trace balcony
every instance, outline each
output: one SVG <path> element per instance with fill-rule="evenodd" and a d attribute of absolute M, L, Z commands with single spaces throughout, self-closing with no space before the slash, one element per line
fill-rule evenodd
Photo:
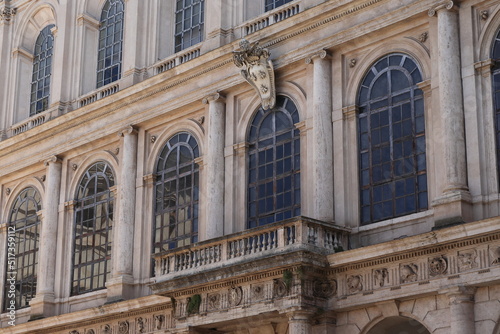
<path fill-rule="evenodd" d="M 349 229 L 303 217 L 297 217 L 288 220 L 256 228 L 195 244 L 170 251 L 154 254 L 155 270 L 154 282 L 151 286 L 155 293 L 161 293 L 193 284 L 196 279 L 192 276 L 188 281 L 180 278 L 196 275 L 202 273 L 201 283 L 210 276 L 210 272 L 214 272 L 214 277 L 220 278 L 240 275 L 248 273 L 248 263 L 254 270 L 266 270 L 280 265 L 300 261 L 301 257 L 296 254 L 312 253 L 318 255 L 318 259 L 326 259 L 326 255 L 348 249 L 348 241 Z M 224 274 L 220 275 L 221 270 Z"/>

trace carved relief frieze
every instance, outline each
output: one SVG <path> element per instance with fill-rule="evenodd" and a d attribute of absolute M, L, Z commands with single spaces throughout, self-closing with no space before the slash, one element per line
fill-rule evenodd
<path fill-rule="evenodd" d="M 275 106 L 275 85 L 274 70 L 272 62 L 269 58 L 270 54 L 268 50 L 260 47 L 258 42 L 250 43 L 244 39 L 240 42 L 241 51 L 233 51 L 233 61 L 237 67 L 243 67 L 241 74 L 247 82 L 251 84 L 260 96 L 263 109 L 269 109 Z"/>
<path fill-rule="evenodd" d="M 146 332 L 145 325 L 145 319 L 144 319 L 141 317 L 140 317 L 136 319 L 136 328 L 138 333 L 144 333 Z"/>
<path fill-rule="evenodd" d="M 313 296 L 323 298 L 328 298 L 336 294 L 337 290 L 337 282 L 334 280 L 322 280 L 318 279 L 313 281 Z"/>
<path fill-rule="evenodd" d="M 387 284 L 389 284 L 389 280 L 388 269 L 386 268 L 380 268 L 382 269 L 377 269 L 373 271 L 373 274 L 374 284 L 376 288 L 384 287 Z"/>
<path fill-rule="evenodd" d="M 163 328 L 164 326 L 165 320 L 165 316 L 163 315 L 155 315 L 154 318 L 154 328 L 155 330 L 159 330 Z"/>
<path fill-rule="evenodd" d="M 207 297 L 208 304 L 207 307 L 208 311 L 210 311 L 219 310 L 221 307 L 221 294 L 219 293 L 212 293 L 214 294 L 209 294 Z"/>
<path fill-rule="evenodd" d="M 120 321 L 118 325 L 118 334 L 129 334 L 130 326 L 128 321 Z"/>
<path fill-rule="evenodd" d="M 86 330 L 85 334 L 95 334 L 95 331 L 93 329 L 90 329 Z"/>
<path fill-rule="evenodd" d="M 105 334 L 112 334 L 112 330 L 110 325 L 108 324 L 107 324 L 103 326 L 102 329 L 102 333 Z"/>
<path fill-rule="evenodd" d="M 401 264 L 400 267 L 400 279 L 401 283 L 409 283 L 417 281 L 418 277 L 418 265 L 414 264 L 415 263 L 411 263 L 409 264 Z"/>
<path fill-rule="evenodd" d="M 243 290 L 241 286 L 237 287 L 233 287 L 229 289 L 228 296 L 228 302 L 230 307 L 238 306 L 242 303 L 243 295 Z"/>
<path fill-rule="evenodd" d="M 251 292 L 252 300 L 256 301 L 257 300 L 261 300 L 265 298 L 265 292 L 264 285 L 262 284 L 256 284 L 251 286 Z"/>
<path fill-rule="evenodd" d="M 428 264 L 429 272 L 430 276 L 434 276 L 443 275 L 447 273 L 448 267 L 448 261 L 446 257 L 444 256 L 436 256 L 438 257 L 429 258 L 428 260 Z"/>
<path fill-rule="evenodd" d="M 287 293 L 288 289 L 286 283 L 281 279 L 274 279 L 273 282 L 273 297 L 277 297 L 279 298 L 284 297 Z"/>
<path fill-rule="evenodd" d="M 477 259 L 477 253 L 475 249 L 469 249 L 471 250 L 467 250 L 459 251 L 458 254 L 457 258 L 458 260 L 458 264 L 457 262 L 459 272 L 461 272 L 471 270 L 477 268 L 478 265 L 476 261 Z"/>
<path fill-rule="evenodd" d="M 352 276 L 348 276 L 346 281 L 347 285 L 347 290 L 350 294 L 354 294 L 363 290 L 363 279 L 361 275 L 350 275 Z"/>
<path fill-rule="evenodd" d="M 490 264 L 493 265 L 499 265 L 500 263 L 500 245 L 491 245 L 489 246 L 490 260 Z"/>

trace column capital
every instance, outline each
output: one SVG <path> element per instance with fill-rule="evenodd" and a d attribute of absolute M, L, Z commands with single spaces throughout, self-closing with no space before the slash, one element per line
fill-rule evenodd
<path fill-rule="evenodd" d="M 453 0 L 447 0 L 442 2 L 441 2 L 429 9 L 428 14 L 431 17 L 435 15 L 438 11 L 443 9 L 450 10 L 455 10 L 458 8 Z"/>
<path fill-rule="evenodd" d="M 321 50 L 314 52 L 305 58 L 305 62 L 306 64 L 310 64 L 313 63 L 314 59 L 318 59 L 316 58 L 323 59 L 330 59 L 331 56 L 330 55 L 326 50 L 322 49 Z"/>
<path fill-rule="evenodd" d="M 137 129 L 135 129 L 132 125 L 128 125 L 128 126 L 118 132 L 118 134 L 120 137 L 124 137 L 126 135 L 136 134 L 138 133 Z"/>
<path fill-rule="evenodd" d="M 209 104 L 213 102 L 220 102 L 224 103 L 226 99 L 225 98 L 221 93 L 217 92 L 210 94 L 203 98 L 202 101 L 203 104 Z"/>
<path fill-rule="evenodd" d="M 62 159 L 59 157 L 55 155 L 54 155 L 50 157 L 49 158 L 44 160 L 43 162 L 45 166 L 49 166 L 50 164 L 55 163 L 61 164 L 62 163 Z"/>
<path fill-rule="evenodd" d="M 473 286 L 468 286 L 460 285 L 458 286 L 452 286 L 440 291 L 440 294 L 444 294 L 450 298 L 450 304 L 473 303 L 474 301 L 477 288 Z"/>

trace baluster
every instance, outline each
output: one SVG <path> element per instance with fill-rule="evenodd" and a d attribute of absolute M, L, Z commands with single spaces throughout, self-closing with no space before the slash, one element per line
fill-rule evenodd
<path fill-rule="evenodd" d="M 258 239 L 258 238 L 257 236 L 252 238 L 252 252 L 255 253 L 257 252 L 258 242 L 257 243 Z"/>

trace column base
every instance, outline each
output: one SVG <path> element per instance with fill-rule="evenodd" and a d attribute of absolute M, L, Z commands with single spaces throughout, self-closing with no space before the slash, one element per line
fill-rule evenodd
<path fill-rule="evenodd" d="M 31 314 L 30 321 L 31 321 L 43 318 L 51 317 L 56 315 L 56 307 L 55 298 L 53 294 L 44 294 L 42 295 L 38 295 L 29 302 L 31 310 Z"/>
<path fill-rule="evenodd" d="M 135 297 L 135 287 L 132 276 L 128 275 L 122 275 L 124 276 L 119 276 L 111 279 L 106 282 L 107 294 L 107 304 L 112 303 L 118 302 L 131 299 Z"/>
<path fill-rule="evenodd" d="M 432 202 L 432 206 L 434 209 L 435 224 L 433 230 L 452 226 L 468 222 L 473 221 L 472 198 L 469 192 L 465 190 L 453 190 L 455 191 L 450 191 L 443 194 Z"/>

